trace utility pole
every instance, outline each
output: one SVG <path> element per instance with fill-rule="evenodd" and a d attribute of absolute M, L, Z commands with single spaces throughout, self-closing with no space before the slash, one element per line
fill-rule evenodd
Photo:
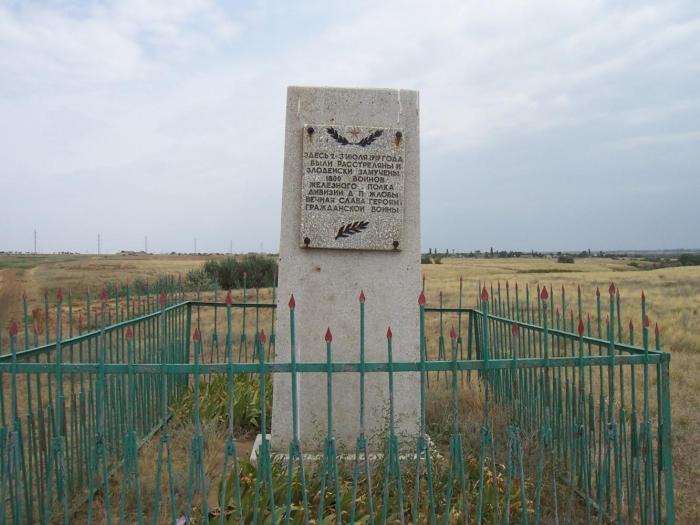
<path fill-rule="evenodd" d="M 37 232 L 35 228 L 34 230 L 34 254 L 36 257 L 37 253 Z"/>
<path fill-rule="evenodd" d="M 233 253 L 233 244 L 232 240 L 230 240 L 229 253 L 229 255 L 232 255 Z"/>
<path fill-rule="evenodd" d="M 145 236 L 145 253 L 148 254 L 148 236 Z"/>
<path fill-rule="evenodd" d="M 197 254 L 197 240 L 195 236 L 194 241 L 194 254 Z"/>
<path fill-rule="evenodd" d="M 100 255 L 101 253 L 101 238 L 100 233 L 98 233 L 97 238 L 97 254 Z"/>

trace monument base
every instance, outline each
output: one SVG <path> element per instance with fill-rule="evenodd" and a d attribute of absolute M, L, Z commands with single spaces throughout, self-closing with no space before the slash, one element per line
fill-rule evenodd
<path fill-rule="evenodd" d="M 413 445 L 413 451 L 409 450 L 408 443 L 404 443 L 404 447 L 400 445 L 399 461 L 407 460 L 416 461 L 417 457 L 415 450 L 415 442 Z M 257 461 L 259 450 L 262 444 L 262 435 L 257 433 L 249 458 L 251 464 L 255 464 Z M 309 464 L 312 465 L 323 460 L 323 453 L 302 453 L 302 457 L 305 465 Z M 426 437 L 431 454 L 431 459 L 442 460 L 443 456 L 437 450 L 431 437 L 426 434 Z M 341 462 L 351 462 L 355 461 L 356 453 L 342 453 L 337 455 L 337 459 Z M 273 460 L 278 459 L 287 464 L 290 454 L 273 450 L 272 455 Z M 371 451 L 368 455 L 368 460 L 373 463 L 383 461 L 385 454 Z M 272 438 L 270 434 L 266 434 L 268 441 L 272 442 Z"/>

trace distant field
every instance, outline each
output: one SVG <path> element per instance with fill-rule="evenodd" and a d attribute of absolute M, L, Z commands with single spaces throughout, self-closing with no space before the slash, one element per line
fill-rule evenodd
<path fill-rule="evenodd" d="M 6 327 L 12 317 L 20 316 L 20 299 L 24 291 L 30 299 L 38 300 L 42 295 L 44 289 L 54 290 L 59 287 L 63 288 L 64 292 L 70 289 L 75 296 L 82 296 L 88 288 L 98 290 L 106 283 L 112 281 L 133 281 L 138 278 L 153 280 L 161 274 L 185 274 L 190 270 L 200 266 L 208 257 L 188 256 L 128 256 L 110 255 L 106 256 L 84 255 L 65 255 L 41 256 L 0 256 L 0 326 Z"/>
<path fill-rule="evenodd" d="M 663 348 L 672 353 L 671 367 L 672 423 L 678 523 L 700 523 L 700 494 L 696 487 L 700 472 L 700 393 L 700 267 L 683 267 L 641 271 L 625 259 L 579 259 L 573 264 L 560 264 L 548 259 L 447 259 L 440 264 L 423 265 L 428 303 L 435 306 L 442 290 L 444 305 L 456 305 L 458 301 L 459 278 L 464 277 L 464 306 L 473 306 L 479 283 L 505 283 L 534 286 L 538 284 L 559 289 L 565 285 L 569 302 L 575 298 L 576 287 L 580 285 L 584 296 L 584 309 L 594 312 L 595 288 L 599 286 L 604 295 L 611 281 L 621 289 L 624 325 L 631 319 L 640 326 L 639 299 L 642 290 L 647 295 L 649 315 L 653 323 L 658 322 L 661 329 Z M 12 317 L 19 317 L 21 294 L 25 289 L 29 298 L 39 299 L 43 289 L 69 288 L 77 295 L 82 295 L 88 287 L 99 289 L 105 281 L 142 279 L 153 279 L 162 274 L 182 274 L 201 265 L 208 257 L 170 256 L 4 256 L 0 257 L 0 325 L 4 332 Z"/>

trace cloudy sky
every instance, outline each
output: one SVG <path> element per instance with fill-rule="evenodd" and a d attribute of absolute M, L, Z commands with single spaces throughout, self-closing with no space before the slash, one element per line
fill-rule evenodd
<path fill-rule="evenodd" d="M 554 250 L 700 247 L 700 1 L 620 1 L 374 2 L 216 2 L 208 0 L 91 2 L 0 1 L 0 250 L 32 250 L 33 229 L 38 229 L 40 251 L 96 251 L 96 233 L 101 232 L 104 251 L 142 248 L 146 234 L 152 251 L 191 250 L 195 236 L 201 251 L 238 251 L 278 249 L 279 236 L 285 95 L 288 84 L 410 88 L 421 91 L 422 232 L 424 248 Z"/>

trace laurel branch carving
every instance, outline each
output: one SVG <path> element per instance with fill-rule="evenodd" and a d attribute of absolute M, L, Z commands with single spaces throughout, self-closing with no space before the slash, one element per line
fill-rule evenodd
<path fill-rule="evenodd" d="M 336 142 L 344 146 L 347 145 L 355 145 L 363 147 L 367 147 L 379 138 L 383 134 L 383 130 L 376 130 L 368 135 L 357 142 L 352 142 L 338 132 L 335 128 L 329 127 L 326 131 Z"/>
<path fill-rule="evenodd" d="M 340 227 L 337 234 L 335 238 L 336 240 L 340 238 L 346 238 L 357 233 L 364 231 L 369 225 L 369 221 L 355 221 L 355 222 L 344 225 Z"/>

